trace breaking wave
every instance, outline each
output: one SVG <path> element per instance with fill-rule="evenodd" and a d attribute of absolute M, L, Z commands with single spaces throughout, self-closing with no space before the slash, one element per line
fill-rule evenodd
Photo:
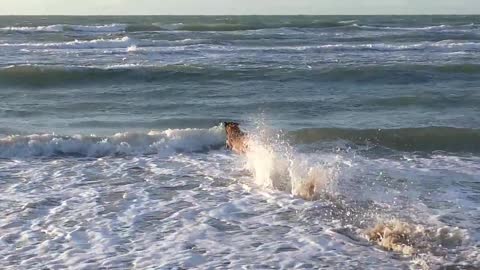
<path fill-rule="evenodd" d="M 252 30 L 268 29 L 279 28 L 323 28 L 342 27 L 346 25 L 344 23 L 329 21 L 315 21 L 288 21 L 281 23 L 263 23 L 259 22 L 245 23 L 206 23 L 186 24 L 180 23 L 167 26 L 164 28 L 171 30 L 196 31 L 229 31 Z"/>
<path fill-rule="evenodd" d="M 475 23 L 459 25 L 453 24 L 421 25 L 408 27 L 400 27 L 388 25 L 369 24 L 368 22 L 363 23 L 356 19 L 344 20 L 330 20 L 314 18 L 290 17 L 284 20 L 276 20 L 248 18 L 244 17 L 237 20 L 218 20 L 200 23 L 195 21 L 171 22 L 122 23 L 100 24 L 87 24 L 83 25 L 73 24 L 58 24 L 34 26 L 25 25 L 23 26 L 8 26 L 0 28 L 0 31 L 7 32 L 23 32 L 27 33 L 42 32 L 101 32 L 105 33 L 124 32 L 174 31 L 190 31 L 194 32 L 209 31 L 215 31 L 220 32 L 271 29 L 281 28 L 316 29 L 343 28 L 352 30 L 389 31 L 434 31 L 472 29 L 479 28 Z"/>
<path fill-rule="evenodd" d="M 267 46 L 252 46 L 247 44 L 243 45 L 234 46 L 222 44 L 215 44 L 214 40 L 202 39 L 195 40 L 189 39 L 182 40 L 164 40 L 152 42 L 143 45 L 154 46 L 159 46 L 163 51 L 196 50 L 231 53 L 232 52 L 255 52 L 259 51 L 277 53 L 287 53 L 300 51 L 305 52 L 348 51 L 379 51 L 383 52 L 398 51 L 411 51 L 426 50 L 444 52 L 461 52 L 476 51 L 480 50 L 480 42 L 450 39 L 435 41 L 414 42 L 402 43 L 375 42 L 369 43 L 337 43 L 314 45 L 298 45 L 284 46 L 272 43 Z M 111 39 L 104 38 L 88 40 L 75 40 L 63 42 L 27 43 L 0 43 L 0 47 L 24 49 L 86 49 L 127 47 L 132 44 L 132 39 L 127 36 Z"/>
<path fill-rule="evenodd" d="M 314 20 L 315 21 L 300 21 L 277 23 L 257 22 L 255 21 L 239 23 L 228 22 L 224 23 L 156 23 L 134 24 L 123 24 L 89 25 L 78 25 L 60 24 L 41 26 L 11 26 L 0 28 L 0 31 L 19 32 L 126 32 L 161 31 L 230 31 L 253 30 L 280 28 L 321 28 L 342 27 L 347 25 L 343 22 L 326 21 L 322 22 Z"/>
<path fill-rule="evenodd" d="M 98 32 L 102 33 L 113 32 L 121 32 L 126 30 L 127 24 L 117 24 L 95 25 L 79 25 L 57 24 L 54 25 L 40 26 L 11 26 L 0 28 L 0 31 L 13 32 L 24 32 L 28 33 L 33 32 L 65 32 L 69 31 L 82 32 Z"/>
<path fill-rule="evenodd" d="M 131 45 L 131 39 L 127 36 L 113 39 L 104 39 L 104 38 L 88 40 L 75 40 L 67 42 L 40 43 L 4 43 L 0 44 L 0 48 L 3 47 L 8 47 L 22 49 L 34 48 L 55 49 L 85 49 L 108 48 L 114 48 L 123 47 Z"/>
<path fill-rule="evenodd" d="M 401 27 L 383 26 L 365 25 L 353 24 L 354 27 L 357 27 L 362 29 L 381 30 L 402 30 L 409 31 L 430 30 L 440 30 L 445 29 L 458 27 L 459 26 L 443 25 L 445 24 L 440 25 L 436 25 L 419 27 Z"/>
<path fill-rule="evenodd" d="M 151 131 L 147 133 L 120 133 L 107 137 L 101 137 L 93 135 L 87 135 L 61 136 L 53 134 L 15 135 L 11 135 L 0 139 L 0 158 L 49 157 L 61 156 L 90 157 L 115 156 L 156 154 L 165 155 L 178 152 L 190 152 L 205 151 L 223 146 L 225 142 L 225 138 L 224 129 L 220 126 L 207 129 L 170 129 L 162 131 Z"/>
<path fill-rule="evenodd" d="M 342 43 L 330 44 L 316 45 L 300 46 L 278 47 L 264 48 L 267 50 L 314 51 L 346 51 L 350 50 L 361 51 L 405 51 L 416 50 L 445 51 L 458 50 L 463 51 L 476 50 L 480 49 L 480 42 L 468 42 L 452 40 L 442 40 L 440 41 L 411 42 L 407 43 L 370 43 L 356 44 Z"/>
<path fill-rule="evenodd" d="M 61 25 L 50 25 L 46 26 L 14 26 L 4 27 L 0 28 L 0 31 L 7 32 L 59 32 L 63 31 L 63 26 Z"/>

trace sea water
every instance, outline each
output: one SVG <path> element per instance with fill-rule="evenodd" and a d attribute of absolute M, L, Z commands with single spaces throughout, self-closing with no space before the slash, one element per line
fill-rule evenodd
<path fill-rule="evenodd" d="M 0 17 L 0 264 L 3 269 L 425 269 L 480 269 L 480 16 L 240 16 L 234 17 L 176 16 L 144 17 Z M 249 135 L 249 150 L 245 156 L 226 151 L 223 121 L 237 121 Z"/>

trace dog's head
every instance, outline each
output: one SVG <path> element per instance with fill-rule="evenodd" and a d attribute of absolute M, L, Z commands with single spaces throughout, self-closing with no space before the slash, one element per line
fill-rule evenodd
<path fill-rule="evenodd" d="M 239 127 L 239 124 L 235 122 L 224 122 L 225 132 L 226 130 L 227 135 L 232 134 L 240 134 L 242 133 Z"/>

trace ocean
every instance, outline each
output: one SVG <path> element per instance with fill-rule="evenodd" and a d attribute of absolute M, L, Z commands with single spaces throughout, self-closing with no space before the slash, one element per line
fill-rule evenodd
<path fill-rule="evenodd" d="M 0 20 L 0 266 L 4 269 L 446 269 L 480 269 L 480 16 L 149 16 L 107 17 L 3 16 Z M 249 142 L 246 156 L 226 150 L 223 121 L 236 121 L 248 134 Z"/>

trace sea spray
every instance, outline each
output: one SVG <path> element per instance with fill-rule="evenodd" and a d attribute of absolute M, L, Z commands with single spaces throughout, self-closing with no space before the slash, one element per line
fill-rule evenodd
<path fill-rule="evenodd" d="M 333 210 L 335 217 L 346 223 L 337 231 L 341 234 L 349 235 L 347 228 L 352 226 L 357 227 L 349 237 L 361 241 L 358 237 L 363 235 L 366 239 L 383 249 L 411 257 L 415 264 L 422 267 L 434 264 L 433 258 L 440 258 L 447 255 L 449 251 L 454 250 L 463 244 L 468 238 L 467 233 L 459 228 L 403 221 L 396 219 L 385 220 L 381 218 L 375 222 L 369 216 L 369 210 L 361 207 L 354 202 L 349 202 L 348 194 L 338 194 L 339 168 L 333 163 L 339 161 L 335 158 L 329 162 L 314 159 L 315 155 L 300 153 L 293 148 L 284 137 L 282 133 L 273 131 L 261 124 L 249 134 L 248 150 L 246 154 L 246 168 L 252 173 L 254 183 L 262 188 L 284 191 L 307 200 L 325 200 L 335 206 Z M 379 212 L 376 216 L 380 217 L 385 213 Z M 371 228 L 365 225 L 373 222 Z"/>
<path fill-rule="evenodd" d="M 255 184 L 263 188 L 285 191 L 307 200 L 314 200 L 318 198 L 320 194 L 327 192 L 331 189 L 335 182 L 336 174 L 336 170 L 326 162 L 312 159 L 295 151 L 282 134 L 271 130 L 260 124 L 253 133 L 249 133 L 248 149 L 246 155 L 246 168 L 252 173 Z"/>

